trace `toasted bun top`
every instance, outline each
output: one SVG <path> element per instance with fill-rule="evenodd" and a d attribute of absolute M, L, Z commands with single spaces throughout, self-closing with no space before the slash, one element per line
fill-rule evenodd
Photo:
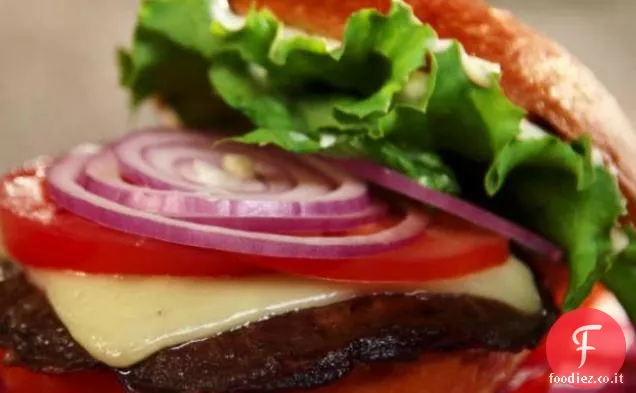
<path fill-rule="evenodd" d="M 408 0 L 418 18 L 432 26 L 442 38 L 454 38 L 459 40 L 470 54 L 501 64 L 503 72 L 502 84 L 507 96 L 516 104 L 526 109 L 533 119 L 541 119 L 563 137 L 571 139 L 588 132 L 595 146 L 604 154 L 609 164 L 617 166 L 623 191 L 629 202 L 632 217 L 636 217 L 636 134 L 628 119 L 615 99 L 587 68 L 559 45 L 520 22 L 508 12 L 489 7 L 483 0 Z M 257 6 L 268 8 L 287 24 L 314 33 L 334 38 L 341 37 L 345 23 L 349 15 L 362 8 L 375 8 L 383 12 L 389 11 L 391 0 L 255 0 Z M 245 13 L 254 4 L 254 0 L 231 0 L 232 7 L 239 13 Z"/>

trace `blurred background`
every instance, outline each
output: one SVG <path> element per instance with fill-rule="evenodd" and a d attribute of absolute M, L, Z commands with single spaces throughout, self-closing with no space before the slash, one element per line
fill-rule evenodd
<path fill-rule="evenodd" d="M 0 170 L 4 170 L 38 154 L 59 151 L 78 143 L 123 133 L 133 125 L 144 125 L 154 121 L 150 113 L 144 113 L 134 118 L 127 109 L 127 97 L 118 86 L 114 55 L 116 45 L 127 45 L 133 27 L 138 1 L 129 0 L 0 0 Z M 636 23 L 636 0 L 491 0 L 494 5 L 513 10 L 524 20 L 561 42 L 591 67 L 618 98 L 636 124 Z"/>

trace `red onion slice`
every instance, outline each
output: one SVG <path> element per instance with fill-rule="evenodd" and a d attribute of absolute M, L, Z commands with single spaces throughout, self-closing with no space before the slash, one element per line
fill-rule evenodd
<path fill-rule="evenodd" d="M 282 206 L 280 202 L 289 202 L 287 215 L 328 215 L 360 213 L 369 209 L 371 203 L 366 184 L 318 158 L 293 155 L 279 150 L 272 154 L 272 149 L 261 149 L 251 146 L 222 143 L 213 147 L 218 138 L 192 133 L 156 130 L 132 133 L 112 147 L 120 166 L 120 171 L 123 177 L 137 184 L 157 189 L 180 190 L 205 193 L 212 197 L 220 196 L 233 201 L 233 209 L 244 210 L 254 210 L 254 202 L 259 199 L 264 201 L 260 210 L 265 211 L 268 206 Z M 244 182 L 245 187 L 241 189 L 239 182 L 224 174 L 224 170 L 218 167 L 219 154 L 232 154 L 240 151 L 253 162 L 257 177 Z M 205 181 L 204 176 L 200 176 L 200 183 L 193 182 L 191 170 L 184 169 L 183 164 L 187 159 L 195 159 L 202 165 L 209 165 L 210 175 L 211 181 Z"/>
<path fill-rule="evenodd" d="M 553 260 L 561 260 L 564 252 L 559 247 L 542 237 L 503 218 L 468 202 L 456 198 L 451 195 L 421 186 L 416 182 L 401 174 L 371 162 L 359 160 L 333 160 L 354 175 L 385 188 L 449 213 L 510 239 Z"/>
<path fill-rule="evenodd" d="M 177 218 L 197 223 L 257 232 L 288 234 L 323 234 L 327 235 L 356 229 L 366 225 L 374 224 L 389 214 L 389 210 L 386 204 L 378 202 L 371 205 L 367 210 L 357 213 L 347 215 L 325 216 L 305 216 L 301 218 L 287 217 L 248 217 L 239 219 L 228 217 L 196 217 L 192 218 L 182 217 Z"/>
<path fill-rule="evenodd" d="M 128 183 L 122 180 L 117 161 L 112 151 L 104 150 L 88 159 L 84 169 L 77 181 L 88 191 L 125 206 L 138 210 L 188 221 L 225 227 L 253 231 L 284 233 L 297 232 L 326 232 L 343 231 L 375 222 L 387 213 L 388 208 L 385 204 L 377 202 L 370 205 L 368 209 L 350 214 L 326 215 L 293 215 L 294 208 L 287 202 L 268 201 L 243 199 L 239 204 L 236 200 L 212 198 L 202 193 L 193 193 L 181 191 L 156 190 Z"/>
<path fill-rule="evenodd" d="M 84 188 L 78 180 L 82 178 L 82 172 L 92 154 L 78 152 L 61 158 L 54 163 L 49 170 L 47 177 L 50 195 L 60 207 L 80 216 L 107 227 L 129 233 L 183 245 L 264 256 L 304 258 L 337 258 L 358 257 L 387 251 L 413 241 L 424 232 L 429 222 L 429 218 L 423 210 L 408 208 L 402 219 L 393 226 L 371 234 L 336 237 L 296 236 L 260 233 L 189 222 L 132 209 L 90 192 Z"/>

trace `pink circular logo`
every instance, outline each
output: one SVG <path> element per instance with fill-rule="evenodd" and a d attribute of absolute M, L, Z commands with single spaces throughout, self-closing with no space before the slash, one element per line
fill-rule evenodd
<path fill-rule="evenodd" d="M 566 384 L 579 388 L 592 388 L 611 383 L 616 383 L 622 377 L 618 374 L 626 358 L 626 340 L 621 326 L 610 316 L 606 313 L 597 309 L 583 308 L 568 313 L 562 316 L 555 324 L 548 335 L 546 347 L 548 361 L 553 373 L 549 376 L 552 383 Z"/>

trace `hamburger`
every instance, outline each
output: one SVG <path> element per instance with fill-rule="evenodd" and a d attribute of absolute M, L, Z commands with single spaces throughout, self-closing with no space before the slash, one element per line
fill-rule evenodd
<path fill-rule="evenodd" d="M 583 65 L 553 42 L 480 0 L 343 1 L 143 0 L 133 43 L 118 53 L 122 84 L 131 94 L 133 107 L 151 100 L 169 116 L 171 126 L 130 132 L 116 140 L 79 146 L 61 154 L 38 158 L 4 176 L 0 193 L 0 221 L 7 258 L 0 266 L 0 346 L 4 351 L 3 379 L 7 392 L 204 393 L 284 391 L 351 392 L 498 392 L 528 360 L 560 313 L 588 304 L 602 285 L 614 294 L 633 320 L 636 310 L 631 287 L 636 280 L 633 219 L 636 203 L 636 136 L 616 101 Z"/>

